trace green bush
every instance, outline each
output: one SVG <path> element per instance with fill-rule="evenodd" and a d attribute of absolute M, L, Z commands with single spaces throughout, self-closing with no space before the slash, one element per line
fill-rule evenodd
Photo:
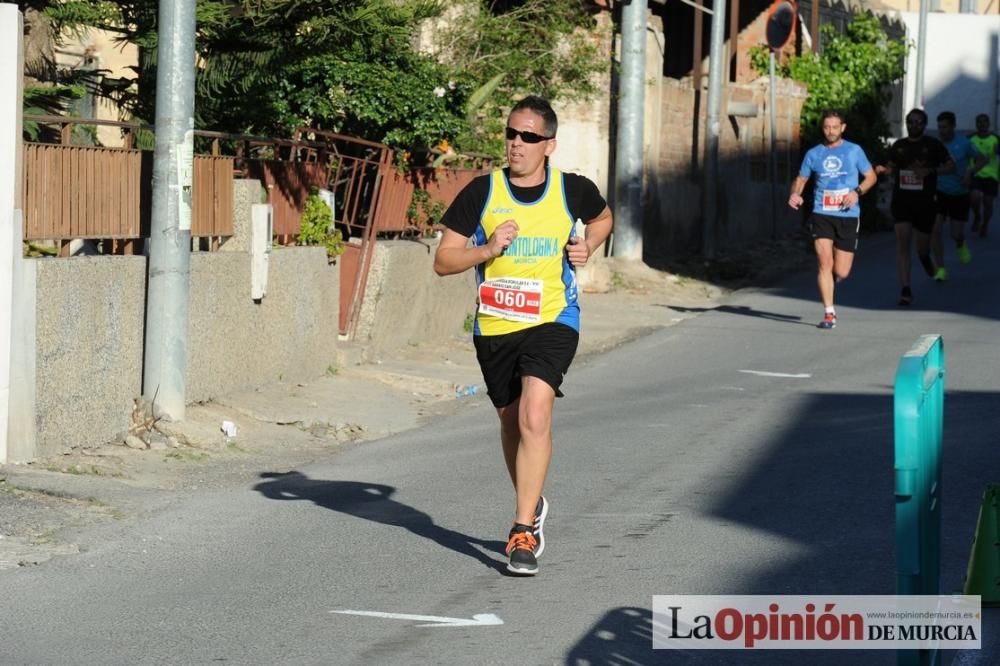
<path fill-rule="evenodd" d="M 426 234 L 432 233 L 435 225 L 439 223 L 446 209 L 444 202 L 437 200 L 432 200 L 428 192 L 416 187 L 407 211 L 407 217 L 411 225 L 419 228 Z"/>
<path fill-rule="evenodd" d="M 903 76 L 907 44 L 889 38 L 878 18 L 870 13 L 862 13 L 854 17 L 841 35 L 830 23 L 821 27 L 823 48 L 822 54 L 809 53 L 792 57 L 777 70 L 777 75 L 804 83 L 808 90 L 808 97 L 802 108 L 800 120 L 802 141 L 804 150 L 823 141 L 820 117 L 824 110 L 832 108 L 843 112 L 848 129 L 844 137 L 862 146 L 869 158 L 874 161 L 883 159 L 885 149 L 884 140 L 891 134 L 886 111 L 891 100 L 891 85 Z M 751 63 L 759 73 L 768 73 L 768 49 L 762 45 L 751 49 Z"/>
<path fill-rule="evenodd" d="M 829 23 L 821 27 L 823 50 L 821 54 L 810 53 L 792 57 L 776 71 L 777 75 L 804 83 L 809 92 L 801 111 L 800 120 L 802 152 L 822 142 L 821 116 L 825 109 L 835 109 L 843 112 L 847 128 L 844 138 L 861 146 L 873 164 L 883 163 L 886 158 L 886 141 L 891 135 L 886 111 L 892 98 L 891 86 L 903 76 L 907 45 L 902 41 L 890 39 L 878 18 L 870 13 L 862 13 L 854 17 L 841 35 Z M 861 224 L 863 229 L 877 229 L 884 223 L 875 203 L 876 194 L 868 193 L 862 205 Z M 752 66 L 760 73 L 768 73 L 768 48 L 762 45 L 750 50 Z"/>
<path fill-rule="evenodd" d="M 345 251 L 345 244 L 340 230 L 333 229 L 333 218 L 329 206 L 314 193 L 307 198 L 300 222 L 300 231 L 297 240 L 300 245 L 319 246 L 325 247 L 329 257 L 337 257 Z"/>

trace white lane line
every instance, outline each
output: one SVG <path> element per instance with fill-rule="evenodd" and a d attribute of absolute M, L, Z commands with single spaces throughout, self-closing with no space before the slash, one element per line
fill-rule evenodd
<path fill-rule="evenodd" d="M 787 378 L 810 378 L 812 374 L 806 373 L 784 373 L 743 369 L 738 372 L 749 374 L 768 377 Z"/>
<path fill-rule="evenodd" d="M 447 626 L 451 627 L 464 626 L 487 626 L 504 624 L 500 618 L 493 614 L 477 614 L 470 618 L 455 618 L 438 616 L 395 613 L 372 611 L 346 610 L 331 610 L 330 613 L 345 614 L 378 618 L 417 621 L 426 623 L 415 626 L 438 627 Z"/>

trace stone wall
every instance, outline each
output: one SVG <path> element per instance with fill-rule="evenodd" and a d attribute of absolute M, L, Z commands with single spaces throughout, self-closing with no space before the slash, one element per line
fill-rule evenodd
<path fill-rule="evenodd" d="M 129 426 L 133 401 L 142 392 L 146 272 L 146 257 L 98 256 L 26 260 L 35 284 L 34 445 L 17 449 L 19 461 L 59 453 L 74 447 L 97 447 Z M 192 255 L 186 398 L 188 402 L 206 401 L 223 394 L 277 381 L 307 380 L 323 374 L 337 359 L 337 329 L 339 305 L 339 264 L 329 264 L 323 248 L 283 248 L 271 252 L 266 296 L 258 303 L 250 298 L 250 255 L 243 250 Z M 254 181 L 237 181 L 234 199 L 247 207 L 255 199 L 260 185 Z M 232 245 L 243 246 L 237 238 Z"/>
<path fill-rule="evenodd" d="M 411 344 L 433 344 L 436 340 L 469 335 L 463 328 L 467 315 L 475 313 L 476 303 L 475 279 L 471 269 L 459 275 L 440 277 L 433 272 L 433 256 L 438 241 L 427 242 L 401 241 L 379 241 L 375 247 L 356 334 L 354 339 L 369 360 L 374 360 L 389 351 L 403 348 Z"/>
<path fill-rule="evenodd" d="M 27 458 L 56 454 L 74 447 L 91 447 L 101 444 L 128 427 L 133 400 L 141 394 L 146 261 L 144 257 L 79 257 L 60 259 L 29 259 L 34 265 L 36 277 L 35 451 Z"/>
<path fill-rule="evenodd" d="M 770 136 L 768 80 L 761 79 L 748 84 L 728 84 L 723 90 L 719 144 L 720 183 L 718 207 L 719 215 L 717 246 L 722 250 L 792 229 L 799 222 L 779 198 L 776 212 L 772 211 L 772 191 L 769 175 Z M 704 95 L 697 95 L 687 80 L 664 79 L 660 101 L 659 159 L 651 175 L 645 224 L 644 259 L 652 266 L 664 265 L 669 258 L 697 252 L 701 243 L 701 169 L 704 153 L 704 130 L 707 114 Z M 799 151 L 799 115 L 806 95 L 803 87 L 795 82 L 779 79 L 776 91 L 776 143 L 778 195 L 783 197 L 798 167 Z M 730 105 L 743 107 L 741 113 L 754 109 L 754 116 L 730 115 Z"/>
<path fill-rule="evenodd" d="M 192 256 L 187 397 L 188 402 L 206 401 L 227 393 L 277 381 L 304 381 L 322 374 L 336 359 L 339 295 L 339 265 L 329 265 L 323 248 L 293 248 L 275 249 L 271 254 L 266 295 L 258 304 L 250 298 L 250 255 L 242 253 L 203 253 Z"/>

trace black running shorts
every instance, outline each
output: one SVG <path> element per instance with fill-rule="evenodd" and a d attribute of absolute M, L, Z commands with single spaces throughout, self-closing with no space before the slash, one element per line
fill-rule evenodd
<path fill-rule="evenodd" d="M 968 194 L 960 194 L 956 195 L 939 192 L 936 195 L 936 208 L 938 215 L 956 221 L 963 222 L 967 220 L 970 208 L 970 199 Z"/>
<path fill-rule="evenodd" d="M 998 194 L 998 180 L 992 178 L 974 177 L 971 180 L 971 189 L 979 191 L 988 196 L 996 198 Z"/>
<path fill-rule="evenodd" d="M 855 253 L 858 243 L 859 217 L 844 217 L 813 213 L 810 218 L 810 230 L 814 239 L 824 238 L 833 240 L 836 249 Z"/>
<path fill-rule="evenodd" d="M 473 336 L 476 353 L 491 401 L 498 408 L 512 404 L 520 397 L 522 388 L 521 379 L 526 376 L 538 377 L 553 387 L 557 397 L 562 397 L 560 386 L 576 352 L 579 336 L 576 330 L 560 323 L 544 323 L 524 330 L 502 335 L 486 336 Z"/>
<path fill-rule="evenodd" d="M 911 223 L 917 231 L 928 234 L 932 233 L 936 215 L 936 210 L 933 198 L 925 195 L 917 196 L 909 196 L 905 194 L 896 193 L 892 200 L 891 210 L 895 223 Z"/>

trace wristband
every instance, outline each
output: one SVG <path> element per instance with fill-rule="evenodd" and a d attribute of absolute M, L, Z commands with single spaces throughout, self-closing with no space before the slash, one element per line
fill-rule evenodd
<path fill-rule="evenodd" d="M 860 185 L 859 186 L 854 189 L 854 190 L 860 198 L 864 195 L 864 193 Z"/>

